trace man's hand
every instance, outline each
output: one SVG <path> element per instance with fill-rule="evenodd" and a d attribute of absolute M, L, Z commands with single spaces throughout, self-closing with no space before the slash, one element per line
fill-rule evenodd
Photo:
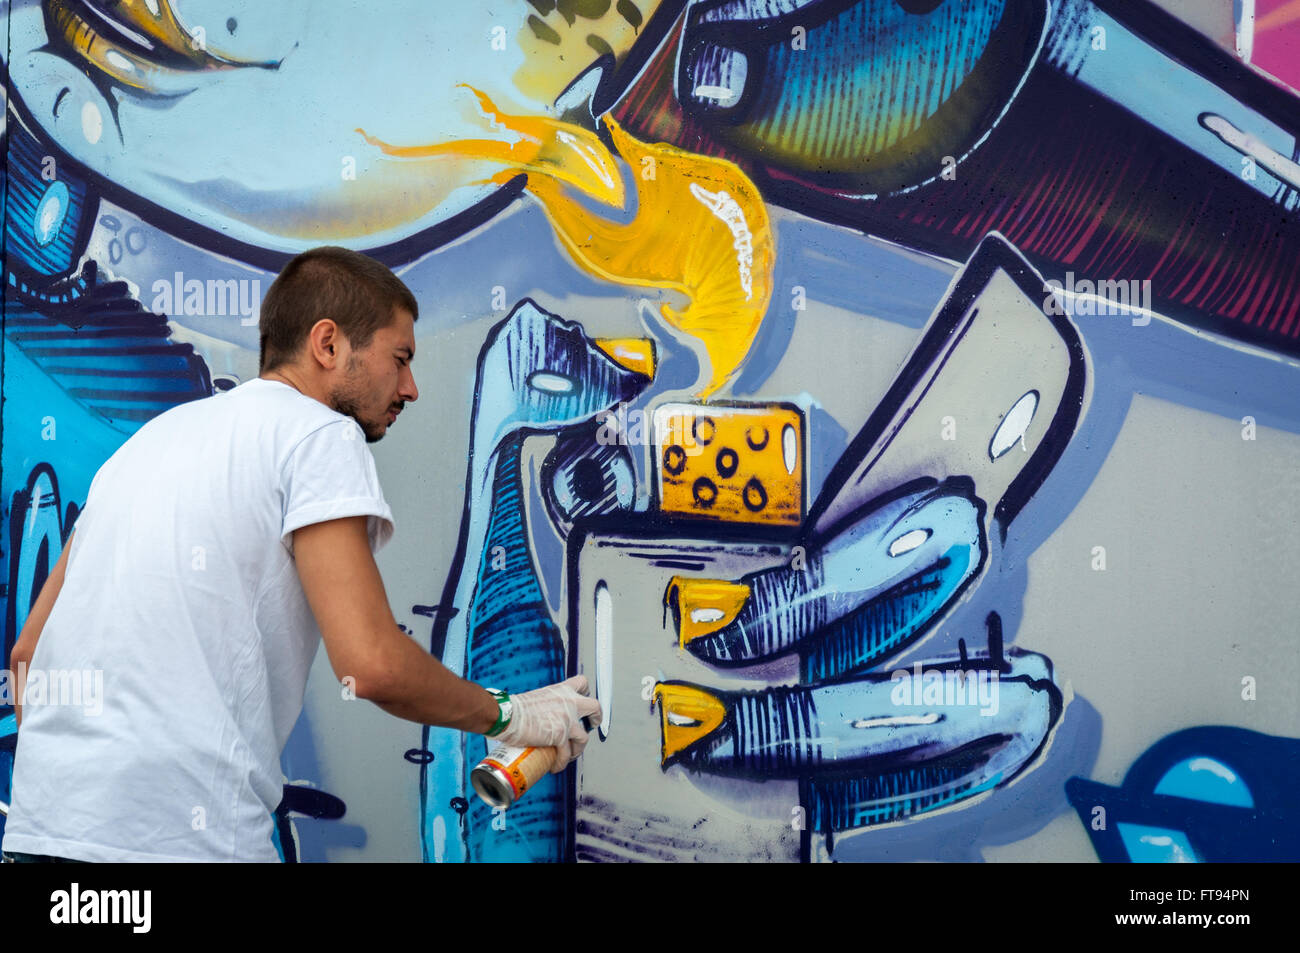
<path fill-rule="evenodd" d="M 586 677 L 579 674 L 563 682 L 511 696 L 512 712 L 509 725 L 492 740 L 516 747 L 556 747 L 559 755 L 551 771 L 557 774 L 581 754 L 588 740 L 588 731 L 581 719 L 588 718 L 592 729 L 600 723 L 602 713 L 599 703 L 587 695 L 588 685 Z"/>
<path fill-rule="evenodd" d="M 490 730 L 500 712 L 496 700 L 485 689 L 455 675 L 398 628 L 391 612 L 378 568 L 370 549 L 364 515 L 308 525 L 293 532 L 295 567 L 319 627 L 331 665 L 338 679 L 351 678 L 356 697 L 368 699 L 395 716 L 423 724 L 483 733 Z"/>

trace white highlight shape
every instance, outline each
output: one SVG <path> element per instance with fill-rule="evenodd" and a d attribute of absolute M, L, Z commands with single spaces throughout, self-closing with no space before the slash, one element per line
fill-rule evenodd
<path fill-rule="evenodd" d="M 788 474 L 793 474 L 797 461 L 797 439 L 795 428 L 787 423 L 783 428 L 782 435 L 782 443 L 783 461 Z"/>
<path fill-rule="evenodd" d="M 728 228 L 733 237 L 733 247 L 737 254 L 739 281 L 748 302 L 752 297 L 753 236 L 742 209 L 737 201 L 724 190 L 710 192 L 692 181 L 689 186 L 690 193 Z"/>
<path fill-rule="evenodd" d="M 549 393 L 564 394 L 572 392 L 575 388 L 573 380 L 560 374 L 539 371 L 532 374 L 528 380 L 529 385 L 535 389 Z"/>
<path fill-rule="evenodd" d="M 607 738 L 612 725 L 613 673 L 612 643 L 613 637 L 612 598 L 605 581 L 601 580 L 594 589 L 595 609 L 596 698 L 601 708 L 602 718 L 597 731 L 602 742 Z"/>
<path fill-rule="evenodd" d="M 723 105 L 729 105 L 739 97 L 739 92 L 729 87 L 709 85 L 695 86 L 692 91 L 693 95 L 700 99 L 712 99 Z"/>
<path fill-rule="evenodd" d="M 895 539 L 888 548 L 888 554 L 892 557 L 900 556 L 921 546 L 931 536 L 931 531 L 927 529 L 915 529 Z"/>
<path fill-rule="evenodd" d="M 1241 130 L 1222 117 L 1212 113 L 1205 113 L 1200 118 L 1201 124 L 1216 135 L 1225 143 L 1241 153 L 1254 159 L 1256 164 L 1276 178 L 1294 188 L 1300 188 L 1300 165 L 1274 150 L 1253 134 Z"/>
<path fill-rule="evenodd" d="M 942 718 L 938 712 L 915 716 L 892 716 L 867 719 L 859 719 L 852 722 L 850 727 L 857 728 L 869 728 L 899 726 L 910 726 L 935 724 Z"/>
<path fill-rule="evenodd" d="M 99 109 L 94 103 L 89 101 L 82 105 L 81 122 L 83 135 L 89 144 L 96 144 L 102 136 L 103 130 L 103 119 Z"/>
<path fill-rule="evenodd" d="M 49 244 L 57 235 L 65 219 L 69 195 L 66 186 L 56 180 L 47 189 L 38 204 L 35 219 L 34 236 L 38 244 L 42 246 Z"/>
<path fill-rule="evenodd" d="M 109 50 L 104 54 L 107 61 L 125 72 L 134 72 L 135 67 L 131 62 L 115 50 Z"/>
<path fill-rule="evenodd" d="M 42 504 L 43 497 L 43 493 L 46 483 L 46 479 L 43 474 L 41 480 L 34 486 L 30 506 L 31 518 L 26 532 L 30 534 L 35 526 L 36 520 Z"/>
<path fill-rule="evenodd" d="M 1230 783 L 1235 783 L 1237 779 L 1236 774 L 1224 764 L 1208 757 L 1201 757 L 1190 761 L 1189 768 L 1193 771 L 1208 771 Z"/>
<path fill-rule="evenodd" d="M 432 835 L 433 833 L 433 850 L 435 862 L 442 863 L 446 854 L 446 825 L 445 820 L 441 814 L 434 817 Z"/>
<path fill-rule="evenodd" d="M 1235 26 L 1235 45 L 1238 56 L 1245 62 L 1250 63 L 1253 52 L 1253 43 L 1255 28 L 1256 5 L 1255 0 L 1234 0 Z"/>
<path fill-rule="evenodd" d="M 1195 859 L 1188 856 L 1181 846 L 1175 843 L 1172 838 L 1166 835 L 1141 835 L 1140 842 L 1161 848 L 1171 848 L 1176 863 L 1194 863 Z"/>
<path fill-rule="evenodd" d="M 1038 392 L 1031 390 L 1016 401 L 993 434 L 989 449 L 990 459 L 996 460 L 1006 453 L 1018 443 L 1023 443 L 1023 438 L 1032 420 L 1038 404 Z"/>
<path fill-rule="evenodd" d="M 706 623 L 717 621 L 723 617 L 725 613 L 721 609 L 709 607 L 695 608 L 690 613 L 691 622 Z"/>
<path fill-rule="evenodd" d="M 570 133 L 561 130 L 556 133 L 556 140 L 568 148 L 571 152 L 576 153 L 594 176 L 608 188 L 613 188 L 615 183 L 602 164 L 595 156 L 592 148 L 585 147 L 579 139 Z"/>

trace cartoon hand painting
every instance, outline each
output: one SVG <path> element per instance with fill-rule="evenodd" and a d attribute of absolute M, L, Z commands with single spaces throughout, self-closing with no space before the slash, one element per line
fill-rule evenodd
<path fill-rule="evenodd" d="M 972 799 L 1016 778 L 1037 761 L 1064 709 L 1049 659 L 1017 649 L 1004 650 L 1000 617 L 990 614 L 985 631 L 962 634 L 957 655 L 928 658 L 891 672 L 882 666 L 929 634 L 987 569 L 990 537 L 1003 540 L 1007 527 L 1049 474 L 1080 420 L 1086 400 L 1086 356 L 1074 327 L 1047 307 L 1052 291 L 1009 245 L 996 236 L 986 240 L 958 278 L 882 401 L 842 457 L 796 534 L 755 533 L 698 507 L 693 513 L 650 512 L 638 533 L 592 526 L 570 545 L 576 656 L 606 710 L 601 746 L 590 745 L 579 785 L 576 851 L 581 860 L 629 852 L 615 843 L 640 822 L 666 839 L 644 853 L 661 857 L 710 856 L 711 837 L 668 833 L 597 760 L 614 747 L 636 746 L 661 771 L 662 782 L 641 774 L 637 783 L 682 792 L 685 783 L 711 803 L 768 801 L 747 784 L 795 800 L 804 822 L 796 854 L 809 859 L 812 837 L 904 819 Z M 660 576 L 675 646 L 666 654 L 656 633 L 620 607 L 631 566 Z M 761 852 L 781 856 L 783 839 L 750 817 L 727 832 L 744 831 Z M 716 570 L 748 564 L 756 568 L 733 575 Z M 714 466 L 713 443 L 699 457 Z"/>

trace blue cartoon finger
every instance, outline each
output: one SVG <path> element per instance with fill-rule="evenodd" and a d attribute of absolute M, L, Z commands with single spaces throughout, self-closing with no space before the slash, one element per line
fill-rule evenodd
<path fill-rule="evenodd" d="M 973 494 L 970 480 L 918 481 L 867 507 L 821 546 L 809 543 L 810 552 L 797 550 L 790 564 L 744 576 L 738 581 L 673 577 L 666 598 L 676 618 L 682 648 L 715 665 L 744 665 L 798 650 L 807 681 L 819 681 L 870 666 L 920 636 L 975 576 L 985 563 L 984 504 Z"/>
<path fill-rule="evenodd" d="M 691 774 L 708 774 L 751 779 L 800 779 L 816 830 L 842 830 L 912 816 L 987 791 L 1011 780 L 1032 763 L 1061 715 L 1063 700 L 1045 656 L 1012 650 L 998 662 L 988 656 L 927 661 L 892 673 L 875 673 L 840 683 L 771 688 L 757 691 L 720 691 L 687 682 L 658 683 L 654 695 L 661 723 L 661 764 L 665 771 L 677 764 Z"/>

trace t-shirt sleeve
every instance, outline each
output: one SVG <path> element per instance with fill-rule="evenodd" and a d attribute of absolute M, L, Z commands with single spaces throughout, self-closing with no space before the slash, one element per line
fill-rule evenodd
<path fill-rule="evenodd" d="M 293 554 L 293 531 L 306 525 L 365 514 L 372 553 L 377 553 L 390 539 L 394 530 L 392 514 L 380 487 L 375 463 L 360 426 L 352 419 L 332 422 L 312 432 L 294 447 L 281 470 L 283 508 L 282 543 Z"/>

